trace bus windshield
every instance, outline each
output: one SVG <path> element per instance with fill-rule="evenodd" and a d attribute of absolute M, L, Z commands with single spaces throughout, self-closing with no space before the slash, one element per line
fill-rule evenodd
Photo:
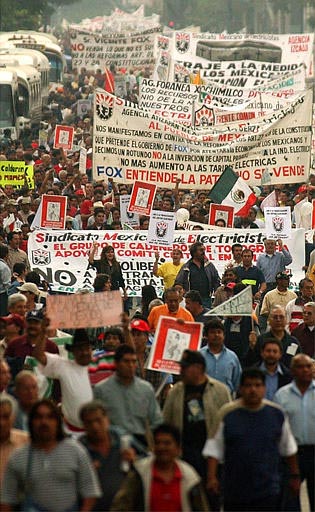
<path fill-rule="evenodd" d="M 49 77 L 49 81 L 52 82 L 60 82 L 62 81 L 63 69 L 63 65 L 62 58 L 54 54 L 47 51 L 45 51 L 45 54 L 49 60 L 51 67 L 50 66 Z"/>
<path fill-rule="evenodd" d="M 0 84 L 0 128 L 11 127 L 15 125 L 14 118 L 14 111 L 13 104 L 12 89 L 9 84 Z"/>

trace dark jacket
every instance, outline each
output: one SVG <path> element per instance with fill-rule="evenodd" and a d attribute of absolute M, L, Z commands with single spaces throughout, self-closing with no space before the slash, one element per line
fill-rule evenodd
<path fill-rule="evenodd" d="M 208 280 L 209 286 L 209 296 L 211 297 L 213 293 L 220 285 L 220 280 L 219 275 L 214 265 L 210 262 L 206 261 L 204 265 L 204 269 Z M 191 257 L 182 267 L 177 275 L 174 286 L 178 284 L 182 285 L 186 292 L 191 289 L 190 284 L 190 268 L 193 261 Z"/>
<path fill-rule="evenodd" d="M 283 351 L 281 361 L 286 367 L 290 367 L 291 360 L 293 356 L 301 352 L 301 347 L 299 341 L 294 337 L 285 332 L 285 333 L 281 341 Z M 261 362 L 261 358 L 260 354 L 263 343 L 265 341 L 268 339 L 273 338 L 272 331 L 267 331 L 259 336 L 255 345 L 254 349 L 249 348 L 248 352 L 245 359 L 245 365 L 248 366 L 254 365 L 257 362 Z M 287 353 L 288 348 L 293 344 L 297 346 L 295 354 Z"/>
<path fill-rule="evenodd" d="M 292 381 L 292 376 L 290 371 L 283 363 L 279 362 L 279 365 L 283 373 L 281 374 L 280 372 L 278 375 L 278 389 L 288 384 Z M 261 363 L 262 362 L 259 362 L 255 364 L 255 367 L 260 367 Z"/>

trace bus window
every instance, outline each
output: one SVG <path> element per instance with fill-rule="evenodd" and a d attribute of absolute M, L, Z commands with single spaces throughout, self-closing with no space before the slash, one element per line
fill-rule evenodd
<path fill-rule="evenodd" d="M 2 128 L 15 125 L 14 116 L 14 111 L 12 93 L 12 87 L 8 84 L 0 84 L 0 127 Z"/>
<path fill-rule="evenodd" d="M 49 78 L 50 82 L 58 82 L 62 81 L 63 67 L 62 58 L 61 60 L 58 56 L 51 53 L 45 52 L 45 54 L 49 60 L 51 66 L 50 69 L 49 74 Z"/>

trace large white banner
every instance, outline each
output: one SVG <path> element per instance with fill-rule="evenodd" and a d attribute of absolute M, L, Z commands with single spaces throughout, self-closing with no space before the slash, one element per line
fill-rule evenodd
<path fill-rule="evenodd" d="M 263 240 L 265 235 L 261 230 L 255 229 L 244 230 L 226 229 L 202 231 L 175 231 L 173 245 L 168 247 L 147 243 L 147 232 L 143 231 L 44 231 L 38 230 L 31 233 L 28 246 L 28 254 L 32 269 L 38 271 L 41 277 L 50 283 L 52 288 L 56 292 L 72 293 L 83 287 L 91 288 L 95 277 L 95 272 L 88 263 L 88 256 L 94 242 L 98 242 L 101 248 L 109 244 L 114 247 L 116 256 L 121 265 L 127 291 L 130 296 L 141 296 L 141 288 L 145 285 L 152 284 L 157 287 L 157 291 L 160 296 L 164 290 L 160 278 L 155 278 L 152 274 L 156 250 L 160 255 L 160 260 L 171 260 L 171 251 L 175 248 L 181 249 L 183 253 L 183 261 L 190 259 L 189 246 L 198 240 L 204 244 L 207 258 L 215 265 L 221 276 L 226 265 L 232 258 L 231 246 L 235 243 L 240 243 L 245 248 L 249 248 L 254 251 L 254 259 L 264 251 Z M 302 268 L 304 264 L 304 229 L 292 230 L 292 239 L 284 241 L 284 246 L 289 248 L 294 260 L 289 269 L 293 275 L 292 281 L 295 287 L 304 275 Z"/>
<path fill-rule="evenodd" d="M 205 105 L 195 112 L 196 119 L 193 127 L 183 125 L 141 109 L 137 106 L 102 91 L 96 91 L 95 96 L 94 124 L 93 175 L 95 180 L 112 178 L 118 183 L 131 183 L 141 181 L 171 188 L 180 180 L 182 188 L 194 189 L 198 188 L 211 189 L 228 164 L 250 185 L 260 185 L 263 174 L 268 172 L 270 184 L 303 182 L 308 179 L 310 159 L 312 100 L 312 92 L 308 91 L 292 101 L 287 109 L 280 109 L 267 116 L 262 117 L 258 123 L 249 125 L 247 120 L 239 120 L 235 128 L 230 125 L 209 126 L 214 111 Z"/>
<path fill-rule="evenodd" d="M 187 62 L 194 62 L 194 67 L 206 69 L 210 72 L 222 70 L 226 67 L 226 63 L 230 64 L 234 61 L 235 69 L 244 69 L 244 74 L 237 74 L 236 77 L 254 77 L 258 80 L 269 78 L 275 74 L 287 72 L 296 69 L 296 65 L 305 63 L 308 77 L 313 75 L 313 65 L 312 58 L 313 52 L 314 34 L 222 34 L 200 33 L 195 34 L 177 31 L 173 35 L 173 55 L 174 61 Z M 261 71 L 269 72 L 270 76 L 261 77 Z M 256 67 L 248 67 L 249 61 L 255 62 Z M 209 74 L 208 78 L 213 79 L 214 75 Z M 241 85 L 236 82 L 229 85 Z"/>
<path fill-rule="evenodd" d="M 175 120 L 186 125 L 194 124 L 196 120 L 193 115 L 198 109 L 204 105 L 211 108 L 211 118 L 209 115 L 209 124 L 214 125 L 242 121 L 256 120 L 277 110 L 286 108 L 294 97 L 281 90 L 273 92 L 266 87 L 266 92 L 258 89 L 249 90 L 240 88 L 220 87 L 197 85 L 192 84 L 157 81 L 145 78 L 140 81 L 139 107 L 151 111 L 155 114 L 167 119 Z M 215 89 L 220 91 L 220 96 L 215 95 Z M 229 95 L 232 89 L 232 99 Z M 237 103 L 230 103 L 231 99 Z"/>
<path fill-rule="evenodd" d="M 71 42 L 72 64 L 76 68 L 84 67 L 88 69 L 95 69 L 95 67 L 99 67 L 103 68 L 114 62 L 118 68 L 141 67 L 155 64 L 154 47 L 155 36 L 160 30 L 160 26 L 157 25 L 141 32 L 135 32 L 128 34 L 121 33 L 104 35 L 94 33 L 86 34 L 71 32 Z"/>

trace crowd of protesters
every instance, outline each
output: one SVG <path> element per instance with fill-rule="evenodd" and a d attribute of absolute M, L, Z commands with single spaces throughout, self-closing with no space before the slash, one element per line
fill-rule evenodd
<path fill-rule="evenodd" d="M 190 259 L 184 262 L 181 250 L 173 250 L 170 261 L 159 265 L 159 253 L 155 254 L 153 275 L 163 278 L 165 289 L 162 299 L 158 297 L 154 285 L 143 287 L 141 304 L 136 310 L 129 300 L 120 265 L 110 244 L 103 249 L 100 259 L 95 259 L 96 246 L 91 249 L 89 261 L 96 271 L 94 293 L 123 289 L 121 325 L 109 325 L 66 332 L 50 328 L 45 307 L 50 288 L 31 267 L 27 256 L 28 236 L 43 194 L 67 196 L 66 230 L 124 230 L 120 215 L 120 196 L 131 192 L 132 186 L 108 180 L 93 182 L 93 126 L 92 111 L 78 118 L 77 103 L 79 99 L 93 99 L 94 87 L 109 87 L 108 80 L 116 71 L 114 66 L 106 73 L 91 73 L 81 69 L 52 91 L 42 117 L 42 128 L 47 132 L 47 144 L 39 145 L 37 134 L 27 129 L 16 142 L 6 133 L 0 141 L 0 161 L 23 161 L 34 166 L 34 188 L 5 185 L 0 192 L 0 460 L 1 511 L 9 511 L 20 505 L 23 509 L 52 511 L 127 510 L 175 511 L 206 510 L 300 510 L 299 495 L 300 483 L 306 479 L 310 509 L 314 510 L 315 396 L 314 364 L 315 352 L 315 241 L 305 241 L 305 277 L 300 281 L 298 290 L 291 290 L 288 268 L 295 258 L 280 241 L 264 240 L 265 250 L 253 265 L 253 251 L 239 244 L 233 244 L 231 259 L 222 275 L 205 256 L 205 247 L 199 242 L 190 245 Z M 179 356 L 180 376 L 151 371 L 146 367 L 160 316 L 175 318 L 182 323 L 195 321 L 204 324 L 201 351 L 186 350 Z M 303 198 L 315 198 L 315 174 L 311 174 L 307 182 L 287 185 L 263 186 L 255 190 L 257 201 L 244 218 L 235 217 L 234 228 L 265 229 L 261 201 L 274 189 L 278 205 L 291 207 L 294 225 L 294 206 Z M 193 223 L 208 224 L 210 202 L 209 191 L 182 189 L 178 182 L 174 191 L 158 186 L 154 202 L 154 210 L 171 211 L 185 207 Z M 246 286 L 251 286 L 254 300 L 252 316 L 208 317 L 207 312 L 243 291 Z M 53 147 L 55 124 L 75 126 L 75 150 L 67 153 Z M 126 98 L 137 102 L 138 78 L 131 69 L 126 74 Z M 79 145 L 87 149 L 86 174 L 79 173 Z M 147 231 L 150 218 L 142 216 L 138 228 Z M 146 77 L 147 69 L 138 74 Z"/>

